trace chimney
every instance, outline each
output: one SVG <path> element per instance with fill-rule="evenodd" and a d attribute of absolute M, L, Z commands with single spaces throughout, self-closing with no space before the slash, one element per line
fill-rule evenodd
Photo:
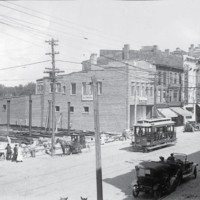
<path fill-rule="evenodd" d="M 188 55 L 191 56 L 192 56 L 194 49 L 194 44 L 191 44 L 189 48 L 189 50 Z"/>
<path fill-rule="evenodd" d="M 97 54 L 93 54 L 95 53 L 91 54 L 90 59 L 90 64 L 92 65 L 96 65 L 97 63 Z"/>
<path fill-rule="evenodd" d="M 170 53 L 169 49 L 165 49 L 165 53 L 169 55 Z"/>
<path fill-rule="evenodd" d="M 122 59 L 127 60 L 130 58 L 129 53 L 130 49 L 130 45 L 129 44 L 125 44 L 123 48 L 123 53 L 122 57 L 123 55 Z"/>
<path fill-rule="evenodd" d="M 153 45 L 153 52 L 156 52 L 158 49 L 158 45 Z"/>

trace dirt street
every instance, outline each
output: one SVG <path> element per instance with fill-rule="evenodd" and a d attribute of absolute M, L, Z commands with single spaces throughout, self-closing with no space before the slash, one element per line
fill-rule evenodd
<path fill-rule="evenodd" d="M 34 158 L 25 158 L 23 163 L 17 163 L 6 161 L 0 161 L 0 192 L 1 200 L 58 200 L 62 197 L 69 197 L 69 200 L 79 200 L 81 196 L 88 197 L 88 200 L 96 200 L 96 185 L 95 162 L 95 153 L 94 148 L 92 148 L 81 154 L 61 157 L 62 156 L 56 156 L 52 158 L 48 156 L 42 156 Z M 134 178 L 134 166 L 142 160 L 158 160 L 160 155 L 167 157 L 172 152 L 177 152 L 191 154 L 190 157 L 200 164 L 200 153 L 196 153 L 200 150 L 200 135 L 199 131 L 194 133 L 181 133 L 177 134 L 178 140 L 177 145 L 154 151 L 149 153 L 131 152 L 129 147 L 130 145 L 130 141 L 119 141 L 102 145 L 102 160 L 103 182 L 103 188 L 104 200 L 132 200 L 133 198 L 131 194 L 131 183 Z M 199 195 L 196 191 L 199 184 L 200 175 L 196 180 L 190 180 L 181 185 L 173 194 L 166 198 L 166 200 L 173 199 L 195 199 L 200 199 Z M 153 197 L 141 195 L 138 199 L 150 199 Z"/>

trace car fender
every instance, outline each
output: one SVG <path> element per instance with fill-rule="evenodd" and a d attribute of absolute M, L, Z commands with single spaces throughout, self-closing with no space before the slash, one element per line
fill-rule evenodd
<path fill-rule="evenodd" d="M 137 184 L 137 180 L 133 180 L 131 184 L 132 188 L 134 185 L 139 185 Z"/>
<path fill-rule="evenodd" d="M 193 173 L 195 169 L 198 165 L 197 163 L 193 163 L 192 166 L 192 173 Z"/>

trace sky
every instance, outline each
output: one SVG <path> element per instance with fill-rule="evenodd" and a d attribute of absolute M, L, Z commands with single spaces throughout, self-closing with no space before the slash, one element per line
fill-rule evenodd
<path fill-rule="evenodd" d="M 81 70 L 81 61 L 89 59 L 91 53 L 95 53 L 99 54 L 100 49 L 122 49 L 124 44 L 130 44 L 131 49 L 139 49 L 143 46 L 150 45 L 158 45 L 161 50 L 168 49 L 172 51 L 177 47 L 187 51 L 191 43 L 197 46 L 200 42 L 199 12 L 200 0 L 182 0 L 128 1 L 95 0 L 57 1 L 30 1 L 0 1 L 0 83 L 9 86 L 23 85 L 41 78 L 48 75 L 44 73 L 46 67 L 51 67 L 51 57 L 45 54 L 50 52 L 51 48 L 49 44 L 45 42 L 53 38 L 59 41 L 54 49 L 60 53 L 56 55 L 56 68 L 65 71 L 65 74 Z M 32 63 L 38 63 L 38 64 L 23 66 Z"/>

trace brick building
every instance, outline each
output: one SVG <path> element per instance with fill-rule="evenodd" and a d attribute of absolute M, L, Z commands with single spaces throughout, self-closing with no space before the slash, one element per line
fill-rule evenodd
<path fill-rule="evenodd" d="M 125 128 L 129 128 L 133 124 L 134 118 L 135 90 L 137 90 L 137 119 L 147 117 L 151 117 L 152 113 L 154 89 L 151 79 L 149 79 L 151 76 L 150 72 L 155 74 L 155 66 L 144 61 L 130 61 L 125 64 L 115 62 L 111 62 L 104 68 L 73 73 L 60 76 L 57 77 L 56 90 L 56 107 L 55 105 L 56 115 L 57 127 L 67 128 L 68 114 L 67 116 L 68 108 L 67 102 L 71 102 L 70 113 L 71 113 L 70 117 L 73 129 L 94 130 L 93 105 L 93 98 L 92 91 L 91 78 L 94 74 L 98 81 L 98 87 L 100 122 L 100 127 L 101 131 L 116 132 L 120 132 Z M 32 96 L 33 104 L 33 126 L 45 127 L 47 124 L 49 109 L 48 100 L 51 100 L 52 84 L 48 78 L 45 78 L 37 80 L 36 95 Z M 29 97 L 20 97 L 18 98 L 11 98 L 11 124 L 28 124 L 28 107 Z M 5 108 L 1 114 L 0 123 L 6 123 L 6 118 L 7 114 L 6 109 L 6 99 L 2 99 L 0 102 L 0 106 Z"/>

